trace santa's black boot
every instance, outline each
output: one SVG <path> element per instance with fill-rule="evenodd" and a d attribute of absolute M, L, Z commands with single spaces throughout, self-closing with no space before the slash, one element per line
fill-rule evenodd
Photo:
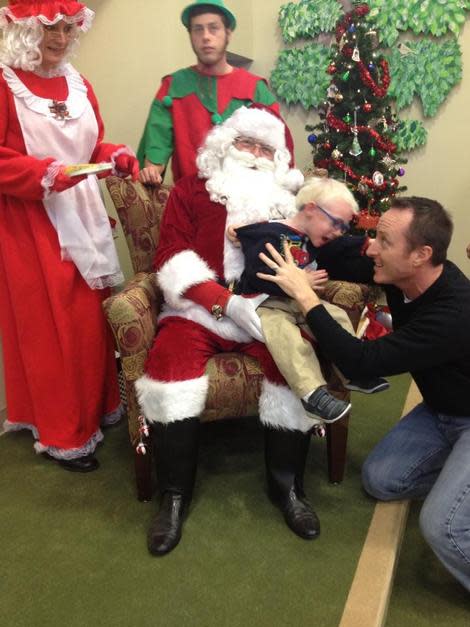
<path fill-rule="evenodd" d="M 199 418 L 188 418 L 167 424 L 154 423 L 152 428 L 154 445 L 153 450 L 156 466 L 158 488 L 161 495 L 160 508 L 158 513 L 152 523 L 148 533 L 148 550 L 152 555 L 161 556 L 173 550 L 181 539 L 184 516 L 187 512 L 191 501 L 196 473 L 199 437 Z"/>
<path fill-rule="evenodd" d="M 282 430 L 265 425 L 265 457 L 268 487 L 268 491 L 271 498 L 280 508 L 287 524 L 294 533 L 305 539 L 313 539 L 319 536 L 320 530 L 320 521 L 306 498 L 303 488 L 303 478 L 310 440 L 310 433 L 306 434 L 297 430 Z"/>

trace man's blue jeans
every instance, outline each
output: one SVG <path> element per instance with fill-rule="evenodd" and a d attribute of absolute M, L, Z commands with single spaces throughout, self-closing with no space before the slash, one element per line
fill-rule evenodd
<path fill-rule="evenodd" d="M 458 417 L 435 413 L 426 404 L 421 403 L 402 419 L 375 447 L 365 461 L 362 473 L 363 485 L 368 493 L 379 500 L 386 501 L 413 498 L 425 498 L 420 515 L 420 527 L 425 538 L 444 565 L 463 585 L 466 589 L 470 591 L 470 417 Z"/>

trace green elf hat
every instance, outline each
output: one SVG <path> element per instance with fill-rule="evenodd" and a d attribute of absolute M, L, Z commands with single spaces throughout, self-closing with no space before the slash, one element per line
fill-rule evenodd
<path fill-rule="evenodd" d="M 185 27 L 189 29 L 189 15 L 191 10 L 198 7 L 202 5 L 208 5 L 216 7 L 226 16 L 229 22 L 229 28 L 233 31 L 236 27 L 236 19 L 232 12 L 224 6 L 223 0 L 196 0 L 196 1 L 187 6 L 183 11 L 181 15 L 181 20 Z"/>

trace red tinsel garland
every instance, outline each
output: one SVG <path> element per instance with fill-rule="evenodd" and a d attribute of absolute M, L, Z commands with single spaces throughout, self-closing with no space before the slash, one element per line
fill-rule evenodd
<path fill-rule="evenodd" d="M 333 159 L 324 159 L 317 162 L 316 165 L 318 167 L 327 169 L 331 165 L 344 172 L 353 180 L 360 181 L 366 185 L 370 188 L 374 190 L 384 191 L 387 187 L 387 183 L 385 181 L 382 185 L 378 186 L 373 182 L 373 180 L 365 176 L 356 174 L 351 167 L 347 165 L 343 162 L 339 160 Z"/>
<path fill-rule="evenodd" d="M 396 151 L 396 145 L 392 142 L 386 140 L 376 131 L 367 126 L 359 125 L 356 127 L 351 126 L 338 118 L 330 112 L 326 116 L 326 120 L 329 126 L 341 132 L 353 133 L 353 129 L 357 130 L 358 133 L 366 133 L 373 137 L 378 148 L 386 152 L 392 153 Z"/>
<path fill-rule="evenodd" d="M 381 59 L 378 64 L 382 70 L 382 84 L 381 86 L 375 83 L 368 69 L 361 60 L 357 63 L 362 82 L 370 88 L 376 97 L 381 98 L 385 97 L 390 83 L 390 76 L 388 64 L 385 59 Z"/>

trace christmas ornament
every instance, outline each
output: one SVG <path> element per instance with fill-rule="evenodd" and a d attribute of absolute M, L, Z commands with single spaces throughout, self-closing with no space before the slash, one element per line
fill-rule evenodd
<path fill-rule="evenodd" d="M 357 133 L 354 136 L 353 141 L 351 147 L 349 151 L 349 154 L 355 157 L 359 156 L 363 152 L 359 142 L 358 140 Z"/>
<path fill-rule="evenodd" d="M 360 60 L 360 55 L 359 50 L 356 46 L 353 51 L 352 58 L 355 62 L 359 62 Z"/>
<path fill-rule="evenodd" d="M 362 108 L 366 113 L 370 113 L 372 111 L 372 107 L 373 108 L 371 103 L 366 102 L 362 107 Z"/>
<path fill-rule="evenodd" d="M 331 154 L 332 158 L 336 160 L 341 159 L 341 158 L 343 155 L 336 147 L 332 152 Z"/>
<path fill-rule="evenodd" d="M 375 186 L 379 187 L 383 185 L 384 181 L 384 177 L 382 173 L 378 171 L 375 171 L 372 176 L 372 179 Z"/>
<path fill-rule="evenodd" d="M 357 187 L 358 192 L 363 195 L 368 195 L 369 189 L 366 184 L 362 181 L 360 181 Z"/>
<path fill-rule="evenodd" d="M 337 70 L 336 65 L 333 63 L 329 65 L 327 69 L 328 74 L 334 74 Z"/>
<path fill-rule="evenodd" d="M 347 113 L 343 118 L 344 122 L 346 122 L 348 125 L 351 121 L 351 117 L 349 113 Z"/>
<path fill-rule="evenodd" d="M 341 93 L 337 93 L 334 97 L 335 102 L 339 102 L 338 103 L 342 102 L 344 97 L 343 96 Z"/>
<path fill-rule="evenodd" d="M 331 84 L 330 84 L 328 88 L 327 93 L 328 98 L 334 98 L 335 96 L 339 91 L 339 90 L 335 84 L 333 83 Z"/>
<path fill-rule="evenodd" d="M 401 167 L 400 167 L 397 174 L 401 177 L 402 176 L 405 174 L 405 169 Z"/>
<path fill-rule="evenodd" d="M 350 74 L 349 70 L 345 72 L 344 73 L 341 78 L 342 78 L 342 80 L 346 82 L 349 78 Z"/>
<path fill-rule="evenodd" d="M 358 215 L 358 218 L 355 224 L 356 228 L 367 230 L 376 228 L 379 219 L 379 215 L 372 215 L 366 210 L 361 210 Z"/>
<path fill-rule="evenodd" d="M 378 47 L 379 43 L 378 37 L 376 31 L 371 29 L 364 34 L 369 38 L 369 42 L 372 49 L 376 49 Z"/>
<path fill-rule="evenodd" d="M 372 158 L 373 157 L 376 155 L 376 151 L 374 147 L 371 147 L 370 151 L 369 149 L 369 154 Z"/>
<path fill-rule="evenodd" d="M 387 154 L 380 162 L 381 163 L 383 163 L 386 168 L 389 169 L 394 165 L 396 164 L 396 161 L 390 157 L 391 156 Z"/>
<path fill-rule="evenodd" d="M 354 125 L 352 129 L 352 132 L 354 136 L 352 144 L 348 153 L 355 157 L 359 156 L 363 152 L 358 140 L 357 119 L 357 108 L 354 111 Z"/>
<path fill-rule="evenodd" d="M 308 141 L 310 144 L 314 144 L 317 142 L 318 138 L 319 137 L 315 134 L 313 133 L 309 135 L 308 136 Z"/>

